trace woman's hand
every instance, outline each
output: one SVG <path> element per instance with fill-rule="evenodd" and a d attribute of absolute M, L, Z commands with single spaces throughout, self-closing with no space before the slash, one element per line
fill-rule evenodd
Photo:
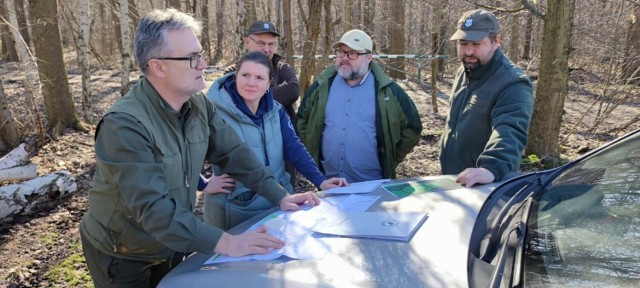
<path fill-rule="evenodd" d="M 226 174 L 223 174 L 219 176 L 214 175 L 210 178 L 206 187 L 202 191 L 206 194 L 226 193 L 227 194 L 231 192 L 235 186 L 235 179 Z"/>
<path fill-rule="evenodd" d="M 313 206 L 320 204 L 320 199 L 316 193 L 312 192 L 304 192 L 306 193 L 288 194 L 281 200 L 280 205 L 280 209 L 283 211 L 294 210 L 300 210 L 300 206 L 306 203 Z"/>
<path fill-rule="evenodd" d="M 322 182 L 319 188 L 322 190 L 326 190 L 337 187 L 347 186 L 349 185 L 346 179 L 344 178 L 333 177 Z"/>

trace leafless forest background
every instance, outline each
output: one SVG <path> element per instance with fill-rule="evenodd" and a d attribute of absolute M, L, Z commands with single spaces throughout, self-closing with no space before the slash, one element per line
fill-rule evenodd
<path fill-rule="evenodd" d="M 78 244 L 77 223 L 86 209 L 86 194 L 94 168 L 92 133 L 97 120 L 115 100 L 139 78 L 131 49 L 136 25 L 140 16 L 151 10 L 172 7 L 194 15 L 204 23 L 203 45 L 210 67 L 209 81 L 219 75 L 219 69 L 233 63 L 242 52 L 241 40 L 249 23 L 259 18 L 276 23 L 281 34 L 278 51 L 298 71 L 303 93 L 315 75 L 330 64 L 331 44 L 349 29 L 360 28 L 372 35 L 377 60 L 403 86 L 418 105 L 425 128 L 419 145 L 399 168 L 399 175 L 409 177 L 438 173 L 436 146 L 447 110 L 448 93 L 457 64 L 454 44 L 448 41 L 461 14 L 469 9 L 482 8 L 495 12 L 502 24 L 502 48 L 536 83 L 536 105 L 524 169 L 538 169 L 558 165 L 625 133 L 640 128 L 639 48 L 640 42 L 640 0 L 391 0 L 357 0 L 351 1 L 321 0 L 0 0 L 0 41 L 1 45 L 0 78 L 0 156 L 22 143 L 27 143 L 39 176 L 64 168 L 78 178 L 78 192 L 73 195 L 57 195 L 40 207 L 0 221 L 0 287 L 91 287 Z M 383 55 L 405 55 L 395 59 Z"/>

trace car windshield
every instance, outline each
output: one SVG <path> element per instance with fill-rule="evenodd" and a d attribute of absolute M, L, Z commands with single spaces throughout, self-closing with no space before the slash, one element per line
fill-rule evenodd
<path fill-rule="evenodd" d="M 549 286 L 597 287 L 640 287 L 640 132 L 584 160 L 563 172 L 541 193 L 536 195 L 528 225 L 524 265 L 524 280 L 530 287 Z"/>

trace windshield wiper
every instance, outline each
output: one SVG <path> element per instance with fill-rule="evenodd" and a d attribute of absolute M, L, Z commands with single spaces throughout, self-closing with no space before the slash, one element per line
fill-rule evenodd
<path fill-rule="evenodd" d="M 521 270 L 522 256 L 524 252 L 525 238 L 527 230 L 527 225 L 528 215 L 532 204 L 532 198 L 528 198 L 523 204 L 517 206 L 512 216 L 519 212 L 520 220 L 514 225 L 508 225 L 512 228 L 508 233 L 500 249 L 497 264 L 489 283 L 489 287 L 501 287 L 502 280 L 505 275 L 505 269 L 508 259 L 513 259 L 511 265 L 511 283 L 510 287 L 517 287 L 521 285 Z"/>
<path fill-rule="evenodd" d="M 503 226 L 506 223 L 511 223 L 513 217 L 517 212 L 526 202 L 519 203 L 531 196 L 541 185 L 539 176 L 535 180 L 525 185 L 511 197 L 509 199 L 495 217 L 491 225 L 488 226 L 488 235 L 483 238 L 486 243 L 497 243 L 498 238 L 502 231 L 504 231 Z M 488 246 L 484 252 L 480 259 L 486 262 L 490 262 L 490 260 L 495 254 L 496 250 Z"/>

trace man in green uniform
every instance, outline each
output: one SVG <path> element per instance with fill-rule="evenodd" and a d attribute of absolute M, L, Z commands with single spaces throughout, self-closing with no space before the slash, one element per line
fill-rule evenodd
<path fill-rule="evenodd" d="M 440 161 L 443 174 L 458 174 L 456 181 L 469 187 L 475 184 L 483 184 L 502 180 L 509 173 L 518 171 L 522 152 L 526 144 L 529 124 L 533 108 L 533 90 L 531 82 L 521 69 L 507 58 L 500 47 L 500 26 L 494 14 L 481 9 L 465 12 L 458 23 L 458 29 L 450 39 L 457 43 L 458 57 L 462 64 L 457 73 L 451 92 L 449 113 L 440 146 Z"/>
<path fill-rule="evenodd" d="M 80 230 L 85 258 L 96 287 L 155 287 L 162 277 L 189 252 L 216 253 L 232 256 L 267 253 L 284 245 L 283 241 L 267 234 L 264 228 L 238 235 L 232 235 L 201 221 L 192 213 L 196 198 L 195 192 L 201 166 L 205 159 L 221 167 L 224 172 L 256 191 L 282 210 L 297 210 L 302 203 L 319 204 L 319 198 L 313 193 L 291 195 L 275 181 L 273 174 L 254 155 L 250 148 L 241 142 L 233 130 L 225 124 L 214 106 L 201 91 L 205 86 L 202 70 L 206 67 L 198 37 L 201 31 L 201 24 L 188 15 L 173 9 L 163 11 L 155 10 L 140 20 L 135 39 L 136 60 L 145 76 L 127 94 L 116 102 L 98 124 L 95 137 L 96 169 L 93 188 L 89 192 L 89 209 L 82 221 Z"/>

